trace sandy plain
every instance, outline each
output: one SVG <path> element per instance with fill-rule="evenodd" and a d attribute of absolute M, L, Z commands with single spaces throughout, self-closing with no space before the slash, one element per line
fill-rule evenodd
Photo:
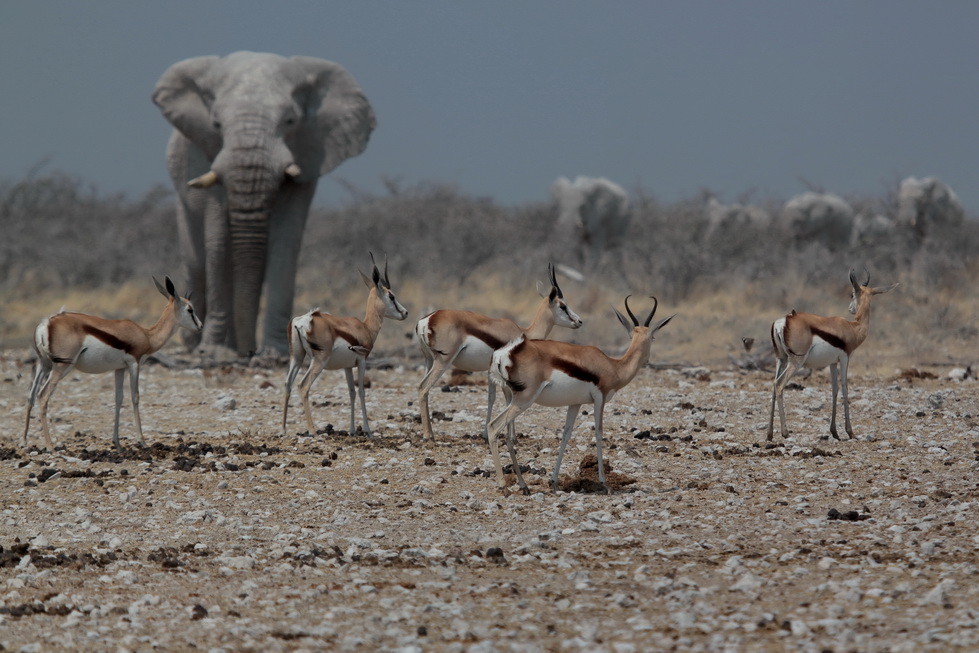
<path fill-rule="evenodd" d="M 369 370 L 368 406 L 376 437 L 350 436 L 346 388 L 341 374 L 325 372 L 312 392 L 319 434 L 301 433 L 301 411 L 294 395 L 289 434 L 279 435 L 284 368 L 149 366 L 142 376 L 142 417 L 149 448 L 136 448 L 130 408 L 123 406 L 123 453 L 111 449 L 112 377 L 74 375 L 60 385 L 51 407 L 58 447 L 44 451 L 35 416 L 28 449 L 19 442 L 31 369 L 28 350 L 5 350 L 0 363 L 0 650 L 413 651 L 938 651 L 979 650 L 979 480 L 976 476 L 979 418 L 975 380 L 954 381 L 940 368 L 885 374 L 859 370 L 850 381 L 855 440 L 829 439 L 829 384 L 825 372 L 803 380 L 785 396 L 792 438 L 765 443 L 771 374 L 733 366 L 648 368 L 606 408 L 606 451 L 621 484 L 611 496 L 580 490 L 551 493 L 545 484 L 555 459 L 563 410 L 534 408 L 518 421 L 520 455 L 534 494 L 501 496 L 481 432 L 486 390 L 480 381 L 433 392 L 438 443 L 420 441 L 416 389 L 422 369 L 410 363 Z M 562 474 L 569 488 L 593 446 L 591 411 L 579 419 Z"/>

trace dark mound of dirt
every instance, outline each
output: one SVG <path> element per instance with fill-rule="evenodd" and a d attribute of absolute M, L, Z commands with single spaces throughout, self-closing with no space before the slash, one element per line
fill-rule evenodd
<path fill-rule="evenodd" d="M 559 477 L 559 489 L 567 492 L 590 493 L 596 493 L 605 492 L 598 479 L 598 463 L 596 454 L 589 453 L 584 456 L 580 463 L 577 475 L 572 477 L 566 476 Z M 636 483 L 635 478 L 614 471 L 607 456 L 603 461 L 603 465 L 607 486 L 613 492 L 625 490 L 627 487 Z"/>

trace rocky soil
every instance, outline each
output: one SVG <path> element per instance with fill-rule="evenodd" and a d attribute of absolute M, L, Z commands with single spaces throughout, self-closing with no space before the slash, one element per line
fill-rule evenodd
<path fill-rule="evenodd" d="M 74 375 L 61 384 L 51 404 L 58 447 L 45 451 L 35 417 L 28 450 L 19 442 L 30 372 L 25 351 L 7 351 L 0 367 L 0 650 L 419 651 L 946 651 L 979 649 L 979 478 L 976 473 L 979 421 L 975 380 L 953 381 L 941 370 L 851 378 L 854 441 L 828 439 L 829 385 L 825 373 L 817 373 L 785 394 L 791 439 L 765 443 L 771 376 L 766 372 L 730 369 L 647 369 L 606 408 L 605 430 L 618 489 L 608 497 L 577 477 L 592 448 L 590 409 L 580 421 L 562 471 L 564 492 L 551 493 L 545 484 L 555 459 L 563 410 L 534 408 L 518 421 L 520 456 L 535 494 L 502 496 L 487 448 L 480 440 L 485 386 L 454 386 L 432 395 L 439 443 L 420 442 L 415 390 L 422 371 L 413 367 L 370 370 L 368 405 L 376 438 L 348 434 L 349 408 L 342 374 L 325 372 L 313 392 L 319 434 L 306 434 L 295 395 L 288 436 L 278 434 L 285 369 L 145 369 L 142 380 L 142 416 L 149 447 L 136 447 L 129 406 L 123 411 L 123 452 L 111 449 L 112 376 Z"/>

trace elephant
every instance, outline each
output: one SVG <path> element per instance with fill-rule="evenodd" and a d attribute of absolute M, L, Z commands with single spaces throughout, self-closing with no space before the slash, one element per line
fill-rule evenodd
<path fill-rule="evenodd" d="M 559 214 L 556 226 L 562 236 L 574 238 L 581 250 L 581 258 L 587 266 L 596 266 L 605 251 L 616 248 L 622 244 L 631 219 L 631 208 L 627 192 L 619 185 L 607 179 L 578 176 L 573 182 L 561 176 L 551 185 L 551 193 L 558 207 Z"/>
<path fill-rule="evenodd" d="M 855 217 L 850 242 L 851 249 L 886 249 L 892 247 L 897 231 L 897 224 L 893 219 L 883 214 L 871 212 L 861 212 Z"/>
<path fill-rule="evenodd" d="M 705 244 L 712 247 L 725 247 L 731 245 L 741 246 L 743 239 L 755 237 L 770 224 L 770 217 L 767 211 L 761 206 L 736 204 L 726 205 L 720 203 L 712 194 L 708 199 L 704 212 L 706 223 L 706 228 L 703 239 Z"/>
<path fill-rule="evenodd" d="M 948 185 L 934 177 L 922 178 L 908 177 L 901 182 L 898 192 L 897 222 L 903 230 L 909 233 L 912 241 L 919 244 L 930 234 L 960 227 L 964 218 L 964 210 L 956 194 Z"/>
<path fill-rule="evenodd" d="M 307 216 L 319 177 L 365 149 L 376 122 L 372 107 L 353 77 L 338 64 L 318 58 L 241 51 L 224 56 L 202 56 L 179 61 L 167 69 L 157 82 L 151 98 L 174 128 L 166 152 L 168 169 L 178 197 L 177 214 L 179 242 L 190 287 L 205 321 L 200 347 L 213 353 L 229 347 L 242 357 L 256 353 L 256 330 L 263 284 L 267 293 L 261 353 L 288 353 L 287 326 L 292 314 L 298 256 Z"/>
<path fill-rule="evenodd" d="M 789 200 L 782 208 L 782 219 L 797 244 L 806 244 L 812 242 L 820 242 L 830 249 L 847 245 L 850 240 L 854 219 L 854 212 L 850 204 L 837 195 L 829 193 L 806 192 Z"/>

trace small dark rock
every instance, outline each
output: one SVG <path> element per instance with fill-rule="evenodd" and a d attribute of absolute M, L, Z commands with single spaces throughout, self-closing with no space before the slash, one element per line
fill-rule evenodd
<path fill-rule="evenodd" d="M 870 514 L 862 514 L 855 510 L 853 510 L 842 513 L 835 508 L 831 508 L 828 512 L 827 517 L 831 520 L 860 521 L 870 519 Z"/>
<path fill-rule="evenodd" d="M 488 560 L 497 564 L 506 564 L 506 559 L 503 552 L 501 548 L 497 547 L 490 547 L 486 553 L 486 557 Z"/>
<path fill-rule="evenodd" d="M 53 476 L 58 473 L 59 470 L 49 467 L 42 470 L 40 474 L 38 475 L 37 480 L 42 483 L 46 481 Z"/>

